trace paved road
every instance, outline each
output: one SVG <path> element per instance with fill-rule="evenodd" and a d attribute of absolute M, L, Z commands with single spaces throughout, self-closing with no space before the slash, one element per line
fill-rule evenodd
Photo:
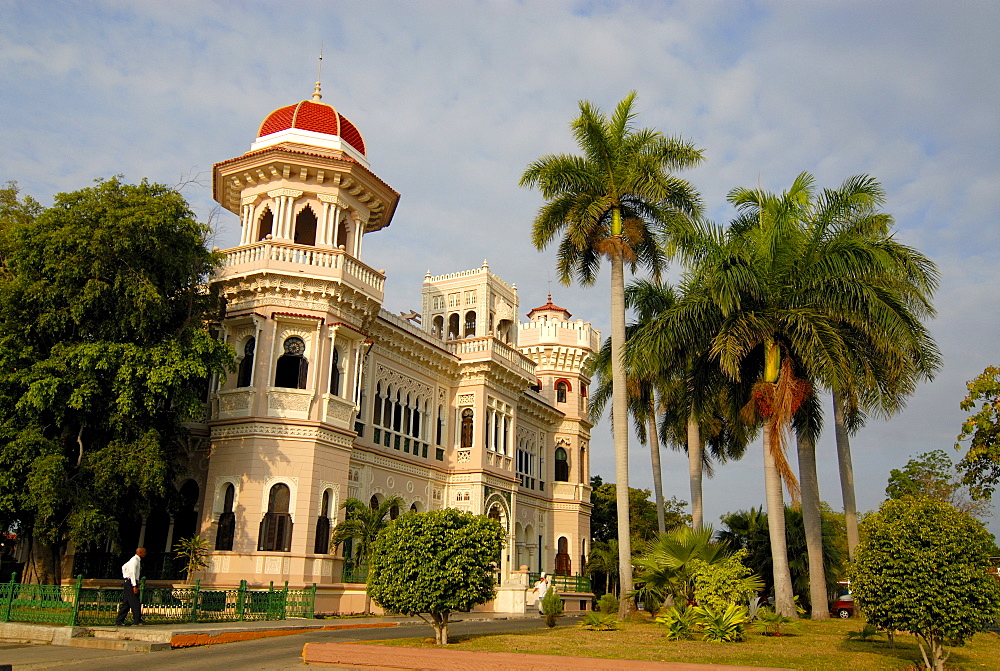
<path fill-rule="evenodd" d="M 25 669 L 62 669 L 106 671 L 129 671 L 140 668 L 144 671 L 209 669 L 270 670 L 306 668 L 301 659 L 302 646 L 308 642 L 360 641 L 432 636 L 433 632 L 429 625 L 409 625 L 395 628 L 324 631 L 250 641 L 149 653 L 138 653 L 84 649 L 58 646 L 12 644 L 0 642 L 0 665 L 13 664 L 13 671 Z M 491 634 L 533 630 L 544 626 L 544 621 L 540 618 L 462 622 L 451 624 L 448 631 L 451 637 L 473 634 Z M 563 618 L 562 624 L 575 623 L 575 619 Z"/>

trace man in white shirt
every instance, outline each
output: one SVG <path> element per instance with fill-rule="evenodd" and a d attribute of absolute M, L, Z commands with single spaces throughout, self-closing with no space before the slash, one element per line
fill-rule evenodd
<path fill-rule="evenodd" d="M 146 625 L 142 618 L 138 584 L 141 560 L 146 554 L 146 549 L 141 547 L 136 549 L 135 555 L 122 566 L 123 584 L 123 598 L 119 608 L 115 624 L 117 626 L 129 626 L 124 620 L 130 609 L 133 616 L 133 625 Z"/>

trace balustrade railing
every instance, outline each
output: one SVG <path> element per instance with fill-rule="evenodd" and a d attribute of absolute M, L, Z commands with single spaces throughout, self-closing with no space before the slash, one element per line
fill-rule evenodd
<path fill-rule="evenodd" d="M 235 589 L 201 589 L 199 581 L 184 587 L 149 587 L 143 578 L 140 582 L 140 599 L 144 619 L 152 624 L 265 620 L 281 620 L 290 617 L 312 618 L 314 614 L 316 585 L 301 590 L 289 589 L 287 581 L 283 587 L 275 588 L 272 581 L 268 589 L 249 589 L 245 580 Z M 80 576 L 74 585 L 34 585 L 11 582 L 0 584 L 0 621 L 53 624 L 69 626 L 80 625 L 113 625 L 123 596 L 122 588 L 85 588 Z"/>
<path fill-rule="evenodd" d="M 384 276 L 355 259 L 342 250 L 328 250 L 273 241 L 263 241 L 225 251 L 224 268 L 247 264 L 258 264 L 271 261 L 302 265 L 320 269 L 341 270 L 344 274 L 357 279 L 380 292 L 384 290 Z"/>
<path fill-rule="evenodd" d="M 587 593 L 591 592 L 591 582 L 589 577 L 580 575 L 557 575 L 546 573 L 556 591 L 567 592 Z M 529 580 L 532 585 L 540 579 L 540 572 L 529 573 Z"/>

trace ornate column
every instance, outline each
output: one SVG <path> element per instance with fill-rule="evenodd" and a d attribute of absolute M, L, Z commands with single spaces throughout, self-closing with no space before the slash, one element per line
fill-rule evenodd
<path fill-rule="evenodd" d="M 275 222 L 273 237 L 277 239 L 286 240 L 292 240 L 292 216 L 294 200 L 303 195 L 303 191 L 285 188 L 281 188 L 267 192 L 268 196 L 274 199 L 276 205 Z"/>
<path fill-rule="evenodd" d="M 240 245 L 250 244 L 255 241 L 253 228 L 254 222 L 254 204 L 258 197 L 255 195 L 241 198 L 241 205 L 242 211 L 241 215 L 242 227 Z"/>
<path fill-rule="evenodd" d="M 323 203 L 323 211 L 322 216 L 317 234 L 317 246 L 330 246 L 335 248 L 338 244 L 335 238 L 337 233 L 336 227 L 339 219 L 340 213 L 346 205 L 336 195 L 322 194 L 318 194 L 317 197 L 319 201 Z"/>

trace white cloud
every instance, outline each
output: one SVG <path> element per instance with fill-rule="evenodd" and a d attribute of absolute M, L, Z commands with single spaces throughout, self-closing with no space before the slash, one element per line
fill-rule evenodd
<path fill-rule="evenodd" d="M 543 154 L 574 149 L 568 126 L 582 98 L 609 109 L 629 90 L 639 90 L 639 122 L 692 140 L 706 151 L 707 163 L 686 175 L 702 190 L 710 215 L 723 222 L 732 214 L 724 195 L 739 184 L 783 190 L 801 170 L 813 171 L 822 186 L 836 186 L 847 176 L 866 171 L 884 181 L 901 239 L 936 258 L 944 275 L 934 329 L 946 358 L 938 380 L 922 387 L 899 418 L 866 427 L 856 440 L 855 464 L 862 507 L 878 505 L 889 469 L 903 464 L 910 455 L 952 444 L 964 382 L 997 358 L 1000 237 L 995 219 L 1000 192 L 998 160 L 1000 89 L 994 86 L 1000 5 L 986 2 L 767 2 L 748 6 L 725 2 L 424 2 L 334 3 L 288 2 L 278 10 L 264 3 L 16 3 L 0 26 L 0 143 L 0 180 L 15 179 L 43 202 L 58 192 L 86 186 L 92 178 L 120 173 L 171 183 L 246 151 L 266 113 L 310 95 L 320 42 L 324 46 L 324 99 L 356 123 L 366 138 L 373 169 L 403 196 L 391 227 L 366 240 L 366 262 L 389 271 L 387 309 L 416 308 L 423 275 L 476 267 L 483 261 L 520 289 L 522 312 L 543 302 L 554 270 L 554 251 L 535 252 L 527 235 L 541 197 L 516 186 L 525 164 Z M 763 500 L 757 444 L 742 463 L 725 465 L 706 487 L 709 517 Z M 607 333 L 607 278 L 592 289 L 552 287 L 557 301 Z M 823 497 L 839 503 L 832 444 L 827 437 L 820 445 Z M 686 469 L 682 454 L 665 454 L 668 492 L 687 499 Z M 595 474 L 612 475 L 609 430 L 596 427 L 592 463 Z M 634 450 L 634 481 L 649 487 L 648 451 Z M 192 186 L 185 191 L 203 217 L 212 207 L 210 191 Z M 236 217 L 225 214 L 219 241 L 235 243 Z"/>

